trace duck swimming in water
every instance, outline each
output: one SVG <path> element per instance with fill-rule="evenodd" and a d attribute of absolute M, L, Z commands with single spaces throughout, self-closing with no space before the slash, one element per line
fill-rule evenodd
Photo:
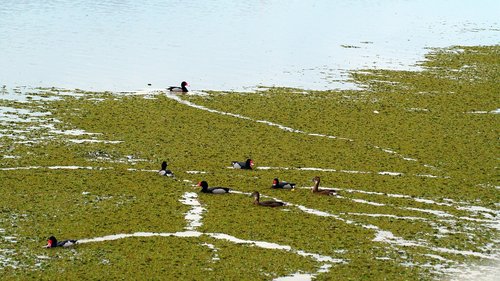
<path fill-rule="evenodd" d="M 337 191 L 335 190 L 331 190 L 323 189 L 325 190 L 319 189 L 320 179 L 320 178 L 321 177 L 317 176 L 312 179 L 313 183 L 314 181 L 314 187 L 313 185 L 312 191 L 314 194 L 325 195 L 338 195 Z"/>
<path fill-rule="evenodd" d="M 234 169 L 253 169 L 254 163 L 252 159 L 248 159 L 244 162 L 232 161 L 231 164 Z"/>
<path fill-rule="evenodd" d="M 171 86 L 167 88 L 169 91 L 174 92 L 180 92 L 187 93 L 188 91 L 187 87 L 185 86 L 189 86 L 187 82 L 185 81 L 184 80 L 181 84 L 181 87 L 175 86 Z"/>
<path fill-rule="evenodd" d="M 52 236 L 48 238 L 47 245 L 46 244 L 45 248 L 64 247 L 69 247 L 75 245 L 77 242 L 77 240 L 66 240 L 59 242 L 57 240 L 54 236 Z"/>
<path fill-rule="evenodd" d="M 164 176 L 173 177 L 174 175 L 172 171 L 167 169 L 167 162 L 165 161 L 163 161 L 161 165 L 161 169 L 158 172 L 159 175 Z"/>
<path fill-rule="evenodd" d="M 296 185 L 295 183 L 289 183 L 285 181 L 280 182 L 278 178 L 274 178 L 273 183 L 271 187 L 271 188 L 278 189 L 294 189 Z"/>
<path fill-rule="evenodd" d="M 216 187 L 208 188 L 208 184 L 206 181 L 202 181 L 198 183 L 198 186 L 202 187 L 202 188 L 201 192 L 203 193 L 222 194 L 229 193 L 230 189 L 231 188 L 221 187 Z"/>
<path fill-rule="evenodd" d="M 257 205 L 267 207 L 280 207 L 285 205 L 285 203 L 284 202 L 274 201 L 266 201 L 260 202 L 260 194 L 257 190 L 250 195 L 254 197 L 254 204 Z"/>

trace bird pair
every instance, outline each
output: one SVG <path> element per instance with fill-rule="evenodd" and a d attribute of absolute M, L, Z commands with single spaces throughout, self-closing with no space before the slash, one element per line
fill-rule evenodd
<path fill-rule="evenodd" d="M 286 205 L 285 203 L 277 201 L 265 201 L 261 202 L 260 199 L 260 193 L 256 191 L 254 192 L 250 195 L 254 197 L 254 204 L 261 206 L 270 207 L 278 207 Z M 338 195 L 337 191 L 329 189 L 319 189 L 320 178 L 321 177 L 317 176 L 313 178 L 314 185 L 312 189 L 313 194 L 324 195 Z M 282 188 L 294 188 L 296 184 L 283 182 L 280 183 L 278 179 L 276 177 L 273 182 L 273 188 L 279 188 L 280 184 Z"/>

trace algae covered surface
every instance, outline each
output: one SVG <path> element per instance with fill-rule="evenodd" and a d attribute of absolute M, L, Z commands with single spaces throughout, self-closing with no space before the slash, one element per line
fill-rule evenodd
<path fill-rule="evenodd" d="M 498 248 L 499 210 L 498 156 L 500 73 L 500 46 L 433 48 L 421 65 L 422 71 L 361 70 L 351 73 L 351 78 L 362 90 L 321 91 L 281 88 L 263 88 L 254 93 L 214 92 L 173 95 L 160 90 L 132 93 L 92 92 L 58 89 L 2 89 L 0 95 L 0 270 L 4 279 L 104 279 L 271 280 L 281 277 L 312 278 L 316 280 L 401 280 L 452 279 L 476 266 L 484 266 L 483 273 L 494 271 L 499 262 Z M 272 198 L 288 203 L 284 208 L 264 208 L 253 205 L 249 193 L 259 191 L 265 200 Z M 63 239 L 79 239 L 82 243 L 71 248 L 42 249 L 50 235 Z M 204 179 L 212 186 L 229 186 L 234 192 L 224 195 L 200 194 L 196 183 Z M 339 196 L 317 196 L 310 192 L 313 176 L 321 176 L 321 187 L 337 189 Z M 230 161 L 251 158 L 257 163 L 255 170 L 237 170 L 230 168 Z M 270 189 L 274 177 L 298 184 L 295 191 Z M 160 177 L 156 172 L 165 160 L 176 178 Z"/>

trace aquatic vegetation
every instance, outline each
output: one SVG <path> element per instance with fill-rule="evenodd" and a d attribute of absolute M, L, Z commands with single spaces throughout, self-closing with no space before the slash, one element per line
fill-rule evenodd
<path fill-rule="evenodd" d="M 376 70 L 353 71 L 352 78 L 364 89 L 357 91 L 313 91 L 283 88 L 263 88 L 255 93 L 212 92 L 179 96 L 161 91 L 126 93 L 71 91 L 53 88 L 16 91 L 26 97 L 22 102 L 0 97 L 0 241 L 0 270 L 6 279 L 33 278 L 40 279 L 129 278 L 216 280 L 269 280 L 279 277 L 299 275 L 320 280 L 417 280 L 434 279 L 453 274 L 465 265 L 498 260 L 499 191 L 496 180 L 498 123 L 497 104 L 500 75 L 499 46 L 486 47 L 458 47 L 431 50 L 420 72 Z M 71 249 L 41 249 L 50 234 L 62 239 L 79 239 L 82 243 Z M 258 190 L 263 198 L 287 202 L 282 208 L 260 208 L 252 204 L 251 192 Z M 202 181 L 231 188 L 230 194 L 216 196 L 201 193 L 196 183 Z M 321 176 L 321 188 L 339 190 L 338 196 L 313 196 L 311 190 L 313 176 Z M 270 189 L 273 178 L 282 178 L 296 183 L 295 191 Z M 255 160 L 254 170 L 238 170 L 231 167 L 231 160 L 248 158 Z M 167 161 L 176 178 L 157 176 L 162 161 Z"/>

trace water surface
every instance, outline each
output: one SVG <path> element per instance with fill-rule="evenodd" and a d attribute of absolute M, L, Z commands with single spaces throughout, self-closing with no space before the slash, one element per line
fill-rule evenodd
<path fill-rule="evenodd" d="M 0 7 L 0 84 L 10 86 L 51 86 L 92 90 L 135 90 L 147 88 L 149 83 L 155 88 L 178 84 L 183 80 L 189 81 L 192 89 L 237 90 L 251 89 L 257 86 L 286 86 L 313 89 L 327 89 L 347 86 L 343 80 L 347 70 L 371 67 L 398 69 L 407 69 L 423 58 L 427 47 L 444 47 L 452 45 L 481 45 L 498 44 L 500 37 L 499 15 L 500 1 L 492 0 L 471 1 L 459 0 L 372 1 L 366 0 L 350 1 L 257 0 L 235 1 L 223 0 L 201 1 L 182 1 L 166 0 L 132 1 L 2 0 Z"/>

